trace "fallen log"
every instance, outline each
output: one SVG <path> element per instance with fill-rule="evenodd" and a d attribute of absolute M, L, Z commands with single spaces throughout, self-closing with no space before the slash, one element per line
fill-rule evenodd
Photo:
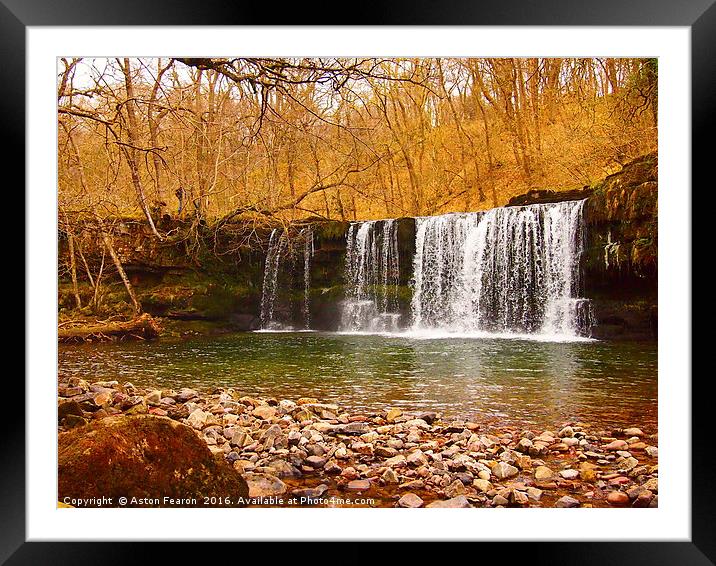
<path fill-rule="evenodd" d="M 126 340 L 150 340 L 159 337 L 160 325 L 147 313 L 128 321 L 111 322 L 102 324 L 93 324 L 83 325 L 66 328 L 58 328 L 58 341 L 63 343 L 99 341 Z"/>

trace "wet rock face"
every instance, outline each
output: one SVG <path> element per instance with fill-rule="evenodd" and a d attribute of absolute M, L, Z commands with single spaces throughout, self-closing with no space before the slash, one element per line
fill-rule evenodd
<path fill-rule="evenodd" d="M 656 154 L 650 154 L 627 164 L 622 171 L 608 177 L 596 186 L 587 202 L 585 217 L 587 228 L 583 261 L 585 288 L 584 295 L 592 299 L 597 320 L 594 336 L 598 338 L 651 339 L 656 338 L 657 317 L 658 175 L 658 162 Z"/>
<path fill-rule="evenodd" d="M 215 458 L 206 445 L 188 426 L 166 418 L 147 415 L 137 416 L 121 416 L 105 418 L 60 434 L 58 440 L 58 485 L 60 502 L 66 497 L 77 498 L 109 497 L 113 499 L 112 506 L 116 506 L 119 497 L 127 497 L 129 506 L 151 506 L 166 505 L 164 497 L 178 499 L 195 498 L 197 503 L 178 506 L 204 506 L 204 497 L 229 498 L 234 502 L 242 498 L 246 500 L 249 491 L 246 481 L 221 458 Z M 131 504 L 132 498 L 158 500 L 158 504 Z"/>

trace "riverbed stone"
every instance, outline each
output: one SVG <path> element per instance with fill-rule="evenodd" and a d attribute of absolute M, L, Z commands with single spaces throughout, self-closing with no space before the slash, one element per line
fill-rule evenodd
<path fill-rule="evenodd" d="M 630 505 L 630 498 L 625 492 L 621 491 L 611 491 L 607 496 L 606 501 L 611 505 L 617 507 L 622 507 Z"/>
<path fill-rule="evenodd" d="M 397 504 L 399 507 L 408 508 L 418 508 L 423 506 L 424 502 L 422 498 L 411 492 L 409 492 L 400 497 Z"/>
<path fill-rule="evenodd" d="M 628 449 L 628 444 L 626 441 L 617 439 L 603 446 L 603 450 L 614 451 L 624 450 Z"/>
<path fill-rule="evenodd" d="M 266 473 L 245 473 L 245 478 L 249 488 L 249 496 L 252 498 L 261 498 L 278 496 L 287 492 L 287 485 L 277 477 Z"/>
<path fill-rule="evenodd" d="M 357 479 L 349 481 L 345 488 L 352 491 L 365 491 L 371 488 L 371 483 L 369 479 Z"/>
<path fill-rule="evenodd" d="M 624 430 L 623 433 L 625 436 L 630 437 L 635 436 L 640 437 L 645 436 L 643 432 L 640 428 L 636 427 L 632 427 Z"/>
<path fill-rule="evenodd" d="M 397 455 L 398 451 L 393 448 L 381 446 L 376 447 L 374 452 L 376 456 L 383 458 L 391 458 Z"/>
<path fill-rule="evenodd" d="M 335 434 L 348 435 L 360 435 L 364 434 L 370 430 L 368 424 L 361 422 L 351 422 L 351 423 L 332 425 L 329 431 Z"/>
<path fill-rule="evenodd" d="M 194 497 L 200 499 L 220 493 L 235 500 L 248 497 L 248 487 L 243 478 L 222 458 L 214 458 L 206 445 L 191 428 L 171 419 L 146 415 L 129 417 L 120 415 L 105 418 L 58 436 L 58 488 L 61 501 L 66 496 L 75 498 L 95 497 L 99 494 L 113 498 L 115 506 L 119 497 L 156 498 L 161 502 L 165 496 L 180 499 Z"/>
<path fill-rule="evenodd" d="M 398 484 L 400 480 L 396 472 L 391 468 L 387 468 L 381 476 L 381 481 L 385 484 Z"/>
<path fill-rule="evenodd" d="M 528 495 L 524 492 L 516 489 L 512 489 L 508 498 L 513 505 L 524 506 L 529 504 L 529 499 Z"/>
<path fill-rule="evenodd" d="M 572 469 L 571 469 L 560 470 L 559 475 L 563 478 L 569 480 L 573 480 L 579 477 L 580 472 L 578 470 Z"/>
<path fill-rule="evenodd" d="M 521 438 L 516 447 L 516 451 L 517 450 L 524 453 L 529 453 L 529 449 L 534 446 L 531 440 L 525 437 Z"/>
<path fill-rule="evenodd" d="M 493 489 L 493 485 L 490 481 L 480 478 L 476 478 L 478 479 L 474 479 L 472 485 L 477 488 L 481 492 L 487 492 Z"/>
<path fill-rule="evenodd" d="M 554 505 L 555 507 L 564 508 L 572 508 L 580 506 L 580 501 L 570 496 L 565 495 L 557 500 Z"/>
<path fill-rule="evenodd" d="M 313 455 L 314 456 L 310 456 L 305 460 L 306 464 L 315 469 L 319 469 L 324 467 L 327 462 L 327 459 L 322 457 Z"/>
<path fill-rule="evenodd" d="M 403 414 L 401 410 L 397 408 L 392 408 L 387 411 L 386 418 L 387 422 L 393 422 L 399 417 Z"/>
<path fill-rule="evenodd" d="M 414 466 L 420 466 L 428 464 L 428 459 L 426 455 L 419 449 L 412 452 L 407 456 L 406 460 L 409 465 Z"/>
<path fill-rule="evenodd" d="M 326 474 L 340 474 L 343 470 L 341 466 L 334 460 L 329 460 L 324 467 L 323 470 Z"/>
<path fill-rule="evenodd" d="M 408 462 L 405 456 L 401 454 L 385 460 L 384 465 L 390 467 L 395 468 L 399 468 L 407 466 Z"/>
<path fill-rule="evenodd" d="M 181 403 L 184 403 L 192 399 L 199 397 L 198 392 L 192 389 L 188 388 L 182 388 L 177 394 L 173 396 L 175 400 Z"/>
<path fill-rule="evenodd" d="M 449 498 L 453 498 L 466 493 L 466 490 L 463 482 L 458 479 L 456 479 L 446 487 L 445 487 L 444 491 L 445 495 Z"/>
<path fill-rule="evenodd" d="M 427 508 L 468 508 L 472 507 L 468 499 L 464 495 L 460 495 L 446 500 L 442 500 L 434 501 L 425 506 Z"/>
<path fill-rule="evenodd" d="M 198 408 L 193 411 L 190 414 L 187 418 L 187 424 L 193 428 L 200 430 L 206 425 L 208 420 L 209 414 Z"/>
<path fill-rule="evenodd" d="M 653 499 L 654 495 L 650 490 L 644 489 L 639 494 L 636 498 L 633 503 L 633 507 L 640 508 L 647 508 Z"/>
<path fill-rule="evenodd" d="M 316 499 L 321 497 L 329 488 L 329 486 L 325 484 L 321 484 L 317 486 L 310 488 L 301 488 L 293 489 L 291 492 L 292 495 L 299 498 L 312 499 Z"/>
<path fill-rule="evenodd" d="M 263 420 L 267 420 L 271 419 L 276 416 L 277 409 L 268 405 L 259 405 L 252 410 L 252 415 Z"/>
<path fill-rule="evenodd" d="M 69 401 L 61 402 L 58 406 L 58 422 L 60 422 L 69 415 L 73 415 L 81 417 L 85 414 L 81 407 L 76 401 L 71 400 Z"/>
<path fill-rule="evenodd" d="M 145 396 L 145 402 L 150 405 L 159 405 L 161 401 L 162 396 L 161 395 L 161 391 L 157 390 L 153 390 Z M 96 403 L 97 402 L 97 398 L 95 398 Z"/>
<path fill-rule="evenodd" d="M 548 481 L 554 478 L 554 472 L 550 468 L 546 466 L 538 466 L 534 472 L 534 476 L 537 481 Z"/>
<path fill-rule="evenodd" d="M 570 426 L 566 426 L 560 430 L 558 434 L 559 438 L 569 437 L 573 437 L 574 435 L 574 429 Z"/>
<path fill-rule="evenodd" d="M 638 465 L 638 460 L 633 457 L 629 457 L 624 459 L 619 465 L 619 469 L 622 471 L 630 471 Z"/>
<path fill-rule="evenodd" d="M 505 462 L 498 462 L 491 470 L 493 475 L 497 478 L 501 480 L 516 476 L 520 472 L 517 468 Z"/>
<path fill-rule="evenodd" d="M 541 499 L 543 492 L 542 490 L 534 487 L 527 487 L 526 492 L 527 495 L 529 499 L 535 502 L 537 502 Z"/>
<path fill-rule="evenodd" d="M 504 496 L 500 494 L 498 494 L 493 497 L 492 502 L 494 506 L 499 506 L 504 507 L 509 505 L 509 499 Z"/>

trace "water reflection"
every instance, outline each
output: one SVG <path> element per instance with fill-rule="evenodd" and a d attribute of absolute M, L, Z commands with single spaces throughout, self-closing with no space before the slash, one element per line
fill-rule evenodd
<path fill-rule="evenodd" d="M 183 341 L 142 344 L 109 344 L 60 347 L 59 368 L 60 377 L 76 375 L 86 378 L 128 380 L 138 385 L 210 389 L 215 386 L 232 387 L 245 394 L 292 398 L 307 396 L 336 402 L 354 409 L 373 409 L 389 406 L 440 411 L 452 417 L 481 420 L 496 418 L 532 426 L 551 426 L 570 419 L 608 426 L 636 425 L 656 428 L 657 360 L 656 344 L 588 342 L 555 343 L 508 339 L 464 339 L 419 340 L 403 337 L 309 333 L 249 333 L 217 337 L 204 337 Z"/>

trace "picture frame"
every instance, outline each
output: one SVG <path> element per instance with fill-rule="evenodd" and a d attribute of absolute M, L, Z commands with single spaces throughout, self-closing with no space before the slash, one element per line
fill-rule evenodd
<path fill-rule="evenodd" d="M 716 34 L 716 10 L 712 0 L 691 1 L 685 6 L 664 0 L 620 2 L 609 0 L 597 4 L 583 1 L 558 0 L 541 3 L 515 1 L 487 6 L 462 0 L 443 4 L 425 1 L 407 3 L 401 0 L 377 9 L 359 10 L 351 25 L 379 25 L 602 26 L 682 26 L 691 29 L 692 176 L 705 179 L 705 170 L 709 163 L 707 135 L 711 125 L 714 100 L 712 92 L 716 68 L 711 52 Z M 316 24 L 333 25 L 331 11 L 305 13 L 296 21 L 289 21 L 288 13 L 267 16 L 252 7 L 227 7 L 213 0 L 196 5 L 187 2 L 115 3 L 81 0 L 51 3 L 46 0 L 0 0 L 0 43 L 5 56 L 0 68 L 6 91 L 2 102 L 6 135 L 13 141 L 6 144 L 5 164 L 17 164 L 25 161 L 26 89 L 26 29 L 31 26 L 241 25 Z M 563 563 L 595 564 L 616 563 L 641 564 L 716 564 L 715 516 L 716 498 L 705 448 L 710 442 L 709 419 L 713 387 L 708 379 L 683 376 L 684 381 L 691 381 L 692 429 L 691 494 L 691 542 L 556 542 L 513 545 L 510 554 L 541 563 L 553 563 L 556 556 Z M 2 475 L 2 518 L 0 558 L 10 564 L 74 563 L 81 561 L 104 564 L 125 562 L 137 553 L 136 543 L 26 542 L 26 456 L 31 447 L 26 444 L 24 404 L 10 407 L 14 412 L 4 432 L 6 460 Z M 185 553 L 183 546 L 163 544 L 160 551 L 164 560 L 180 559 Z M 13 398 L 29 400 L 29 394 L 19 380 L 14 380 Z M 26 295 L 26 305 L 34 297 Z"/>

